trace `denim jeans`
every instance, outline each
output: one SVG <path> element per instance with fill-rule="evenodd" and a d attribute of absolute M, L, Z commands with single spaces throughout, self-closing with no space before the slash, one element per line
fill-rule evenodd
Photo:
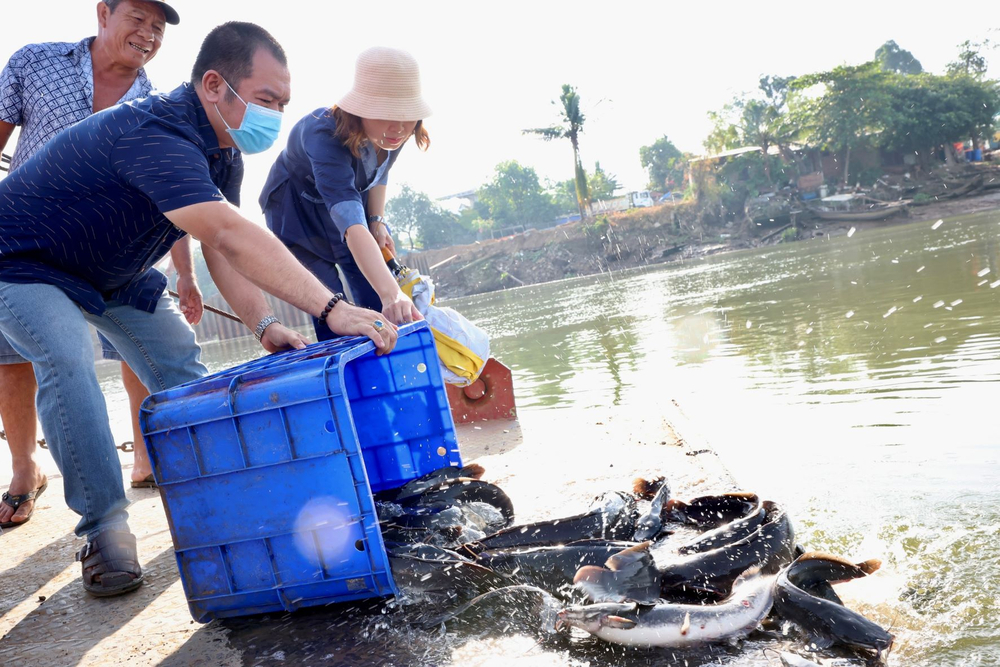
<path fill-rule="evenodd" d="M 0 365 L 4 365 L 26 363 L 26 360 L 17 353 L 3 335 L 0 335 Z M 102 355 L 105 360 L 124 361 L 122 358 L 103 334 L 97 333 L 102 350 Z"/>
<path fill-rule="evenodd" d="M 0 365 L 8 365 L 24 363 L 27 361 L 17 353 L 6 339 L 0 331 Z"/>
<path fill-rule="evenodd" d="M 118 361 L 120 362 L 124 360 L 104 334 L 98 331 L 98 337 L 101 348 L 102 356 L 104 360 Z"/>
<path fill-rule="evenodd" d="M 122 525 L 127 519 L 123 477 L 111 431 L 106 406 L 94 368 L 94 357 L 88 322 L 105 335 L 152 393 L 207 375 L 193 331 L 165 292 L 153 314 L 111 301 L 101 317 L 86 313 L 59 288 L 46 284 L 17 284 L 0 281 L 0 330 L 17 353 L 33 364 L 38 386 L 36 400 L 39 417 L 52 454 L 63 477 L 66 504 L 82 517 L 75 530 L 78 536 L 92 536 L 108 527 Z"/>

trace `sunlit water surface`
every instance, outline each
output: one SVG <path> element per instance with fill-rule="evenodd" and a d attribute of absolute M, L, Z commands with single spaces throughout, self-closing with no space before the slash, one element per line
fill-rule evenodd
<path fill-rule="evenodd" d="M 851 604 L 891 627 L 898 638 L 890 665 L 1000 665 L 1000 438 L 996 414 L 1000 413 L 1000 216 L 993 214 L 859 232 L 849 237 L 815 240 L 662 267 L 529 287 L 449 302 L 492 334 L 494 354 L 513 369 L 521 422 L 574 413 L 593 423 L 594 415 L 657 415 L 664 400 L 674 398 L 704 433 L 743 486 L 786 505 L 804 545 L 859 559 L 883 558 L 883 569 L 864 586 L 852 583 Z M 457 634 L 450 640 L 397 628 L 384 640 L 393 623 L 370 620 L 348 641 L 366 655 L 365 637 L 373 637 L 382 661 L 469 664 L 505 664 L 513 659 L 529 664 L 746 664 L 750 654 L 736 649 L 686 655 L 601 649 L 591 641 L 540 647 L 523 632 L 490 638 Z M 243 341 L 206 346 L 206 360 L 214 371 L 257 354 Z M 105 367 L 105 380 L 116 425 L 128 424 L 119 386 Z M 570 456 L 579 452 L 580 442 L 551 442 Z M 760 648 L 754 645 L 755 664 L 778 664 Z M 384 647 L 396 644 L 406 656 L 391 659 Z"/>

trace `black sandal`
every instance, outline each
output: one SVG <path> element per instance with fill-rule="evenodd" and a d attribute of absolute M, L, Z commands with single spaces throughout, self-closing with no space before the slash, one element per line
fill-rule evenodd
<path fill-rule="evenodd" d="M 82 563 L 82 571 L 83 585 L 86 592 L 96 597 L 107 597 L 119 595 L 136 589 L 143 584 L 143 575 L 138 561 L 135 536 L 129 532 L 118 530 L 107 530 L 100 533 L 77 553 L 76 560 Z"/>
<path fill-rule="evenodd" d="M 33 491 L 24 494 L 12 495 L 5 491 L 0 498 L 0 502 L 9 506 L 14 509 L 15 514 L 22 504 L 35 500 L 47 489 L 47 478 L 41 485 Z M 19 526 L 27 522 L 31 517 L 35 508 L 33 507 L 24 521 L 11 521 L 0 523 L 0 529 L 5 529 Z"/>

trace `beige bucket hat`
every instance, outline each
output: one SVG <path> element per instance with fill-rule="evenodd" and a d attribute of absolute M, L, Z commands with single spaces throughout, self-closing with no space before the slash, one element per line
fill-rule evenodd
<path fill-rule="evenodd" d="M 422 98 L 419 69 L 416 61 L 408 52 L 386 47 L 372 47 L 361 53 L 357 60 L 353 87 L 336 105 L 343 110 L 359 117 L 373 120 L 414 121 L 422 120 L 431 114 L 431 109 Z"/>

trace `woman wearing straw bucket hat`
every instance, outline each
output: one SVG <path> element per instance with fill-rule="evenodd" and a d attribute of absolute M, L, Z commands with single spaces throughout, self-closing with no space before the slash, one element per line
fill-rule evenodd
<path fill-rule="evenodd" d="M 335 292 L 343 291 L 338 265 L 357 304 L 381 312 L 386 319 L 397 325 L 423 318 L 388 270 L 382 254 L 383 246 L 395 254 L 395 247 L 384 220 L 387 176 L 404 144 L 412 137 L 419 148 L 426 150 L 430 140 L 422 122 L 431 112 L 422 97 L 418 65 L 410 54 L 393 48 L 373 47 L 361 53 L 357 60 L 353 88 L 331 108 L 321 108 L 303 117 L 291 130 L 288 143 L 273 165 L 259 200 L 269 227 L 300 261 Z M 323 321 L 313 320 L 319 341 L 334 337 Z"/>

